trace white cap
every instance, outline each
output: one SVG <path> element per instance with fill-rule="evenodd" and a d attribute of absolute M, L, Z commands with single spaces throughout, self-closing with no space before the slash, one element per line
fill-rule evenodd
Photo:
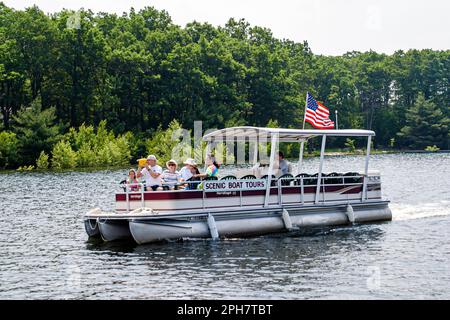
<path fill-rule="evenodd" d="M 185 164 L 193 166 L 197 166 L 197 164 L 196 164 L 194 159 L 190 158 L 189 158 L 183 163 Z"/>
<path fill-rule="evenodd" d="M 155 160 L 156 162 L 157 159 L 155 155 L 149 155 L 147 158 L 147 160 Z"/>

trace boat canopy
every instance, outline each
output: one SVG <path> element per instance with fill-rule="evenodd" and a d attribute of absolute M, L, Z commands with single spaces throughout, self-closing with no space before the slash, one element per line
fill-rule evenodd
<path fill-rule="evenodd" d="M 342 136 L 355 137 L 359 136 L 364 137 L 374 136 L 376 132 L 369 130 L 350 129 L 332 130 L 301 129 L 271 128 L 244 126 L 232 127 L 214 131 L 203 136 L 203 140 L 211 142 L 216 141 L 225 141 L 229 140 L 242 141 L 255 141 L 265 139 L 270 139 L 277 134 L 279 142 L 301 142 L 317 136 Z"/>
<path fill-rule="evenodd" d="M 315 202 L 318 203 L 320 194 L 320 189 L 325 150 L 326 140 L 328 136 L 356 137 L 367 137 L 367 144 L 364 176 L 367 177 L 372 135 L 375 136 L 375 132 L 370 130 L 349 129 L 335 130 L 296 129 L 255 127 L 247 126 L 242 126 L 240 127 L 232 127 L 214 131 L 203 136 L 203 140 L 208 142 L 205 152 L 205 156 L 210 152 L 212 145 L 218 142 L 256 141 L 254 147 L 253 162 L 256 163 L 258 158 L 258 143 L 265 141 L 273 143 L 276 147 L 271 149 L 269 161 L 269 167 L 267 175 L 269 180 L 266 191 L 264 206 L 267 206 L 269 197 L 275 159 L 275 151 L 279 142 L 296 142 L 300 144 L 299 159 L 297 169 L 298 173 L 302 173 L 302 167 L 304 147 L 305 141 L 311 138 L 321 136 L 322 139 L 318 175 L 318 181 L 316 189 L 316 198 Z M 366 178 L 364 179 L 363 194 L 366 194 L 367 188 Z"/>

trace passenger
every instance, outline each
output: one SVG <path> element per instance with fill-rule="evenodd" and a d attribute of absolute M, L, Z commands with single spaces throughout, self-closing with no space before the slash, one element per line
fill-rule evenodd
<path fill-rule="evenodd" d="M 161 181 L 162 168 L 157 164 L 157 159 L 155 155 L 150 155 L 147 157 L 147 161 L 143 168 L 141 166 L 137 173 L 137 177 L 139 178 L 143 177 L 143 179 L 147 187 L 149 187 L 154 191 L 163 189 L 161 187 L 162 184 Z"/>
<path fill-rule="evenodd" d="M 175 160 L 171 159 L 171 160 L 167 161 L 166 165 L 167 169 L 162 173 L 161 178 L 163 182 L 163 189 L 166 190 L 177 190 L 179 184 L 183 179 L 180 174 L 176 169 L 177 169 L 177 163 Z"/>
<path fill-rule="evenodd" d="M 277 160 L 278 164 L 278 168 L 280 172 L 280 175 L 284 175 L 285 174 L 290 173 L 290 163 L 286 160 L 284 158 L 284 154 L 281 150 L 280 152 L 279 150 Z"/>
<path fill-rule="evenodd" d="M 194 160 L 195 159 L 189 158 L 184 162 L 184 167 L 180 170 L 180 174 L 182 178 L 186 181 L 192 178 L 194 174 L 192 171 L 193 167 L 197 165 L 196 164 Z"/>
<path fill-rule="evenodd" d="M 130 191 L 139 191 L 140 189 L 139 181 L 138 181 L 136 172 L 134 169 L 130 169 L 129 172 L 128 178 L 126 179 L 126 183 L 128 186 Z"/>
<path fill-rule="evenodd" d="M 200 173 L 195 162 L 193 158 L 189 158 L 184 162 L 185 166 L 180 170 L 181 177 L 187 182 L 197 181 L 201 179 L 199 178 L 194 176 Z M 196 189 L 199 183 L 187 183 L 183 186 L 185 190 L 187 190 Z"/>
<path fill-rule="evenodd" d="M 201 178 L 197 175 L 200 175 L 200 172 L 197 165 L 196 164 L 191 167 L 191 171 L 193 175 L 191 179 L 189 180 L 194 181 L 199 181 Z"/>
<path fill-rule="evenodd" d="M 196 189 L 200 183 L 201 182 L 192 183 L 193 180 L 194 181 L 198 181 L 202 180 L 200 177 L 200 172 L 198 169 L 197 165 L 194 160 L 194 162 L 191 164 L 190 168 L 192 175 L 192 177 L 186 181 L 190 181 L 191 183 L 188 184 L 186 188 L 187 190 Z"/>
<path fill-rule="evenodd" d="M 216 177 L 218 174 L 219 169 L 220 165 L 217 162 L 214 156 L 215 155 L 210 155 L 206 158 L 206 162 L 205 160 L 207 167 L 206 172 L 202 174 L 197 174 L 193 176 L 199 178 L 203 179 L 212 177 Z"/>

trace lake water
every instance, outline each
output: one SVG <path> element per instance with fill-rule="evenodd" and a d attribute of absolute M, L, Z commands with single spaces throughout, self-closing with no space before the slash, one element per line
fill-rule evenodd
<path fill-rule="evenodd" d="M 382 171 L 383 194 L 392 201 L 393 221 L 389 222 L 313 230 L 307 232 L 265 236 L 247 239 L 207 240 L 186 240 L 139 246 L 131 244 L 88 242 L 82 221 L 83 214 L 92 207 L 113 208 L 114 191 L 127 170 L 88 172 L 42 173 L 9 173 L 0 175 L 0 298 L 5 299 L 204 299 L 391 299 L 450 298 L 450 154 L 391 154 L 371 156 L 370 169 Z M 325 171 L 353 171 L 364 168 L 364 157 L 360 156 L 326 157 Z M 305 168 L 311 172 L 317 171 L 318 159 L 306 159 Z"/>

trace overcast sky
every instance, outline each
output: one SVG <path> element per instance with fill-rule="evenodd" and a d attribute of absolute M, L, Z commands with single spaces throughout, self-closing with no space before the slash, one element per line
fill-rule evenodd
<path fill-rule="evenodd" d="M 54 12 L 66 8 L 77 10 L 82 7 L 96 12 L 101 11 L 114 12 L 120 14 L 132 7 L 139 9 L 150 6 L 168 11 L 174 22 L 182 26 L 194 20 L 222 26 L 231 17 L 244 18 L 252 24 L 270 28 L 277 38 L 285 38 L 299 42 L 306 39 L 315 54 L 339 55 L 352 50 L 362 51 L 373 50 L 390 54 L 399 49 L 406 50 L 412 48 L 421 49 L 425 48 L 450 50 L 450 0 L 299 0 L 293 1 L 279 0 L 152 0 L 0 0 L 10 7 L 21 9 L 36 4 L 45 12 Z"/>

